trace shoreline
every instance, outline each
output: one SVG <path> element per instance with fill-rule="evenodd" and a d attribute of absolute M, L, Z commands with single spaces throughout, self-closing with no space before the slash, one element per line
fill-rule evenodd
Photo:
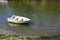
<path fill-rule="evenodd" d="M 0 1 L 0 3 L 7 3 L 9 1 Z"/>
<path fill-rule="evenodd" d="M 15 40 L 21 40 L 19 39 L 28 40 L 59 40 L 60 39 L 60 35 L 48 36 L 42 36 L 35 38 L 34 37 L 36 36 L 32 37 L 22 36 L 16 34 L 14 35 L 8 35 L 0 34 L 0 39 L 6 40 L 10 39 Z"/>

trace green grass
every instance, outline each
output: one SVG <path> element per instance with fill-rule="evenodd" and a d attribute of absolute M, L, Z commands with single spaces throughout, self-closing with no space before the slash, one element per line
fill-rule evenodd
<path fill-rule="evenodd" d="M 16 35 L 6 35 L 8 36 L 1 34 L 0 36 L 0 40 L 28 40 L 28 38 L 27 37 L 23 37 Z"/>

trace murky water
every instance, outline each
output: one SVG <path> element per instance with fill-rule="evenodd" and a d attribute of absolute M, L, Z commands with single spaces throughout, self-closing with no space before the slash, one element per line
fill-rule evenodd
<path fill-rule="evenodd" d="M 14 33 L 21 35 L 26 36 L 24 35 L 31 36 L 43 36 L 52 35 L 56 35 L 60 34 L 59 29 L 60 31 L 60 4 L 59 6 L 60 2 L 60 1 L 25 1 L 27 2 L 23 1 L 19 1 L 13 2 L 15 1 L 11 1 L 5 4 L 6 3 L 0 3 L 0 34 L 16 34 Z M 18 24 L 8 23 L 7 20 L 8 16 L 9 17 L 13 15 L 16 15 L 23 16 L 27 17 L 31 19 L 31 20 L 32 21 L 27 24 Z"/>

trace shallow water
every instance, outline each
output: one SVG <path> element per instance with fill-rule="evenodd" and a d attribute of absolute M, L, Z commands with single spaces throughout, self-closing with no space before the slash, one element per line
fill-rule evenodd
<path fill-rule="evenodd" d="M 13 2 L 15 1 L 9 1 L 9 2 L 5 4 L 6 3 L 0 3 L 0 34 L 17 34 L 25 36 L 43 36 L 54 35 L 58 35 L 59 34 L 60 36 L 60 31 L 59 33 L 60 27 L 60 4 L 59 6 L 60 2 L 60 1 L 30 1 L 22 2 L 24 1 L 19 1 Z M 16 15 L 23 16 L 27 17 L 31 19 L 31 20 L 32 21 L 27 24 L 18 24 L 8 23 L 7 20 L 8 16 L 9 17 L 13 15 Z"/>

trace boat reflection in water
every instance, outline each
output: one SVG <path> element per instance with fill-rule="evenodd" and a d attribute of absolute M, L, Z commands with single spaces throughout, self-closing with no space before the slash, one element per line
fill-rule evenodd
<path fill-rule="evenodd" d="M 9 26 L 14 27 L 29 27 L 29 24 L 27 23 L 18 24 L 16 23 L 8 23 Z"/>

